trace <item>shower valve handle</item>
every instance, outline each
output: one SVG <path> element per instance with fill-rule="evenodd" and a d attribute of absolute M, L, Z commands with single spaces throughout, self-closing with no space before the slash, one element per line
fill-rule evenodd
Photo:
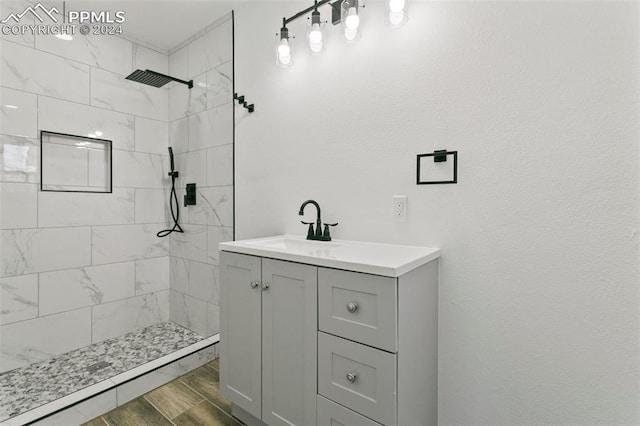
<path fill-rule="evenodd" d="M 179 176 L 179 172 L 177 171 L 170 171 L 169 173 L 168 171 L 168 176 L 172 177 L 173 178 L 177 178 Z"/>

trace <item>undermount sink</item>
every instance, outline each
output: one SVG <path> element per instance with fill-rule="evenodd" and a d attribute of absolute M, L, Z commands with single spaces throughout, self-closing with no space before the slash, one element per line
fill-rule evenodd
<path fill-rule="evenodd" d="M 438 257 L 440 253 L 438 249 L 432 248 L 342 240 L 322 241 L 306 240 L 303 236 L 283 235 L 262 238 L 219 243 L 220 250 L 262 257 L 309 264 L 326 267 L 393 277 L 397 277 L 413 269 Z"/>

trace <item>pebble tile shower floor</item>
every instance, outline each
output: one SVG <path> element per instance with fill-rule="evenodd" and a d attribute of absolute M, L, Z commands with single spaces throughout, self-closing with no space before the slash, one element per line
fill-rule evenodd
<path fill-rule="evenodd" d="M 187 426 L 238 426 L 242 425 L 237 420 L 231 417 L 231 402 L 219 394 L 219 365 L 217 359 L 193 371 L 168 383 L 105 414 L 84 424 L 83 426 L 159 426 L 164 425 Z"/>
<path fill-rule="evenodd" d="M 0 374 L 0 422 L 23 413 L 153 360 L 176 351 L 203 340 L 203 337 L 173 322 L 165 322 L 95 344 L 37 363 Z"/>

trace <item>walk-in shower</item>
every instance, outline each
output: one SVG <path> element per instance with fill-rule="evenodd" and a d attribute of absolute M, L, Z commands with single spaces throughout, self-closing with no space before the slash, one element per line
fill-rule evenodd
<path fill-rule="evenodd" d="M 102 36 L 84 50 L 82 42 L 73 49 L 55 37 L 39 36 L 30 43 L 3 41 L 0 61 L 2 65 L 0 159 L 1 222 L 0 288 L 0 424 L 22 425 L 46 419 L 46 424 L 80 425 L 216 358 L 219 327 L 218 242 L 233 240 L 233 15 L 229 12 L 186 40 L 175 38 L 157 49 L 125 38 Z M 64 141 L 43 145 L 52 184 L 97 188 L 110 170 L 111 192 L 78 192 L 40 191 L 41 129 L 89 138 L 82 150 Z M 105 168 L 103 148 L 90 141 L 112 140 L 111 166 Z M 192 9 L 200 17 L 211 2 L 178 6 Z M 193 205 L 189 196 L 192 182 L 197 182 L 198 205 Z M 13 156 L 16 170 L 2 168 L 2 158 Z"/>

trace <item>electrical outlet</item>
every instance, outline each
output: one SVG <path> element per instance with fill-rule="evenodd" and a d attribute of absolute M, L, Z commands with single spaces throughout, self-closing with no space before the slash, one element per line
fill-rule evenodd
<path fill-rule="evenodd" d="M 393 203 L 393 213 L 394 221 L 399 222 L 406 222 L 407 218 L 407 207 L 408 197 L 404 195 L 395 195 L 392 197 Z"/>

